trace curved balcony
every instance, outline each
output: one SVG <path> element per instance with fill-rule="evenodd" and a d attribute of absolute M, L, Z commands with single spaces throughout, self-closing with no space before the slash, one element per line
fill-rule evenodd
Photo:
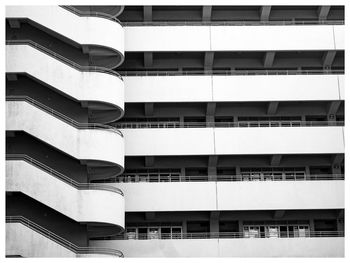
<path fill-rule="evenodd" d="M 25 41 L 7 41 L 6 50 L 6 73 L 25 73 L 45 84 L 46 86 L 54 88 L 70 97 L 82 102 L 86 102 L 88 108 L 93 111 L 94 116 L 93 121 L 106 123 L 121 118 L 124 113 L 124 84 L 120 74 L 102 67 L 81 66 L 31 41 L 23 40 Z"/>
<path fill-rule="evenodd" d="M 7 97 L 6 108 L 6 129 L 14 131 L 21 130 L 30 134 L 75 158 L 80 160 L 88 166 L 89 170 L 90 180 L 102 179 L 118 175 L 123 171 L 124 163 L 124 141 L 122 133 L 118 130 L 110 126 L 99 124 L 90 123 L 86 124 L 79 123 L 28 97 L 13 96 Z"/>
<path fill-rule="evenodd" d="M 87 257 L 96 256 L 100 257 L 104 256 L 113 257 L 123 257 L 123 253 L 117 249 L 98 247 L 79 247 L 48 230 L 22 216 L 8 216 L 6 219 L 6 256 L 19 255 L 23 257 Z"/>
<path fill-rule="evenodd" d="M 25 155 L 13 155 L 11 154 L 6 156 L 6 191 L 15 192 L 21 192 L 29 196 L 78 222 L 85 223 L 101 223 L 115 226 L 114 232 L 121 232 L 124 227 L 124 198 L 123 193 L 119 188 L 99 184 L 79 183 L 32 158 Z"/>
<path fill-rule="evenodd" d="M 107 18 L 116 20 L 116 16 L 117 18 L 124 10 L 124 6 L 110 6 L 106 5 L 100 6 L 90 6 L 79 5 L 75 6 L 61 6 L 61 7 L 69 9 L 78 14 L 82 16 L 98 16 L 105 17 Z"/>
<path fill-rule="evenodd" d="M 124 31 L 122 25 L 116 20 L 107 19 L 108 15 L 104 16 L 82 15 L 80 11 L 72 7 L 51 6 L 26 6 L 8 6 L 6 9 L 6 19 L 29 19 L 29 23 L 31 23 L 36 27 L 39 23 L 41 30 L 52 31 L 59 37 L 63 36 L 72 41 L 74 45 L 83 47 L 89 54 L 95 66 L 102 66 L 110 68 L 114 68 L 120 65 L 124 59 Z M 116 37 L 110 37 L 111 34 Z"/>

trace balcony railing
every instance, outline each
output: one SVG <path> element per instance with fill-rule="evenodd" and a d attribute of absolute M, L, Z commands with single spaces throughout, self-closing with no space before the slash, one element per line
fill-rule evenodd
<path fill-rule="evenodd" d="M 78 190 L 101 190 L 114 192 L 124 196 L 123 192 L 118 188 L 117 187 L 98 184 L 96 183 L 80 183 L 65 175 L 49 167 L 35 159 L 27 155 L 23 154 L 6 154 L 6 160 L 13 160 L 17 161 L 19 160 L 24 161 L 38 168 L 60 180 L 70 185 Z"/>
<path fill-rule="evenodd" d="M 123 134 L 116 128 L 108 125 L 97 123 L 80 123 L 57 111 L 41 103 L 30 97 L 26 96 L 17 96 L 9 95 L 11 96 L 6 96 L 6 101 L 22 101 L 26 102 L 43 111 L 68 124 L 72 126 L 77 129 L 95 129 L 108 131 L 116 133 L 123 138 Z"/>
<path fill-rule="evenodd" d="M 277 26 L 300 25 L 343 25 L 345 24 L 344 20 L 275 20 L 263 21 L 258 20 L 254 21 L 155 21 L 127 22 L 123 22 L 123 26 L 129 27 L 150 26 Z"/>
<path fill-rule="evenodd" d="M 106 237 L 96 238 L 93 239 L 100 240 L 139 240 L 162 239 L 205 239 L 238 238 L 311 238 L 334 237 L 344 237 L 344 231 L 308 231 L 301 233 L 297 232 L 281 231 L 281 232 L 270 234 L 269 233 L 259 234 L 243 232 L 216 232 L 194 233 L 150 233 L 141 234 L 131 233 L 126 233 L 118 235 Z"/>
<path fill-rule="evenodd" d="M 6 216 L 6 223 L 20 223 L 38 233 L 42 235 L 64 247 L 76 254 L 103 254 L 110 255 L 118 257 L 123 257 L 123 253 L 120 251 L 115 249 L 99 247 L 80 247 L 65 239 L 57 235 L 41 226 L 22 216 Z"/>
<path fill-rule="evenodd" d="M 298 120 L 294 121 L 249 121 L 227 122 L 181 122 L 177 121 L 163 122 L 119 122 L 110 124 L 119 129 L 129 129 L 152 128 L 205 128 L 209 127 L 222 128 L 240 128 L 273 127 L 308 127 L 339 126 L 344 126 L 344 121 L 301 121 Z"/>
<path fill-rule="evenodd" d="M 137 71 L 117 70 L 123 76 L 177 76 L 190 75 L 188 76 L 197 75 L 222 75 L 226 76 L 231 75 L 323 75 L 340 74 L 344 74 L 344 69 L 332 69 L 298 70 L 277 70 L 279 69 L 273 70 L 267 69 L 255 70 L 221 70 L 215 69 L 213 70 L 183 70 L 161 71 L 163 70 L 151 71 L 146 70 L 144 71 Z"/>
<path fill-rule="evenodd" d="M 6 40 L 6 45 L 27 45 L 32 47 L 51 57 L 56 59 L 61 62 L 79 71 L 84 72 L 97 72 L 109 74 L 117 77 L 122 80 L 122 76 L 117 72 L 113 70 L 104 67 L 96 66 L 84 66 L 80 65 L 77 63 L 72 61 L 61 55 L 56 53 L 49 49 L 31 40 Z"/>
<path fill-rule="evenodd" d="M 76 15 L 83 17 L 98 17 L 111 20 L 112 21 L 118 23 L 122 25 L 120 21 L 115 17 L 106 13 L 93 11 L 83 11 L 76 8 L 72 6 L 65 5 L 61 5 L 60 7 L 65 9 L 70 12 L 74 13 Z"/>
<path fill-rule="evenodd" d="M 175 182 L 240 182 L 273 181 L 313 181 L 344 180 L 344 174 L 320 174 L 300 175 L 296 174 L 290 175 L 274 174 L 266 172 L 258 177 L 254 177 L 251 175 L 219 175 L 215 176 L 201 175 L 182 175 L 173 173 L 171 174 L 156 174 L 149 172 L 151 173 L 124 174 L 115 178 L 107 179 L 103 180 L 99 180 L 100 183 L 141 183 L 145 182 L 150 183 Z"/>

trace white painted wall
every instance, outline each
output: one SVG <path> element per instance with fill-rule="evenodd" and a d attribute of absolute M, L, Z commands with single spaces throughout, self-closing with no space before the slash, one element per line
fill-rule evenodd
<path fill-rule="evenodd" d="M 344 181 L 341 180 L 337 181 L 272 181 L 236 182 L 217 182 L 217 210 L 260 210 L 301 209 L 342 209 L 345 207 L 344 200 Z"/>
<path fill-rule="evenodd" d="M 214 154 L 214 136 L 213 129 L 207 128 L 188 128 L 184 129 L 127 129 L 121 130 L 124 135 L 125 143 L 125 155 L 131 156 L 135 156 L 139 155 L 143 156 L 162 155 L 201 155 Z"/>
<path fill-rule="evenodd" d="M 76 254 L 55 242 L 25 226 L 20 223 L 6 223 L 6 255 L 20 255 L 23 257 L 75 257 Z"/>
<path fill-rule="evenodd" d="M 344 49 L 344 34 L 343 30 L 344 26 L 338 25 L 299 26 L 185 26 L 153 26 L 125 27 L 125 50 L 128 51 L 222 51 L 234 50 L 247 51 L 272 50 L 319 50 Z M 332 33 L 334 28 L 336 33 Z"/>
<path fill-rule="evenodd" d="M 153 129 L 122 129 L 125 140 L 125 155 L 130 156 L 134 156 L 143 155 L 147 156 L 172 155 L 212 155 L 219 154 L 223 155 L 228 154 L 299 154 L 344 153 L 343 127 L 285 127 L 265 128 L 262 127 L 258 128 L 187 128 Z"/>
<path fill-rule="evenodd" d="M 124 227 L 125 205 L 123 196 L 115 192 L 99 190 L 79 190 L 36 167 L 24 161 L 18 160 L 6 161 L 6 191 L 15 192 L 21 192 L 78 222 L 92 222 L 105 223 L 117 225 Z"/>
<path fill-rule="evenodd" d="M 123 192 L 125 196 L 125 211 L 129 212 L 144 211 L 192 211 L 217 210 L 216 199 L 216 186 L 214 182 L 195 182 L 191 183 L 181 182 L 173 182 L 169 183 L 109 183 L 105 185 L 111 185 L 120 188 Z"/>
<path fill-rule="evenodd" d="M 344 181 L 338 181 L 271 181 L 237 182 L 174 182 L 168 183 L 164 182 L 160 183 L 112 183 L 106 184 L 121 188 L 125 195 L 125 212 L 148 211 L 188 211 L 257 210 L 303 209 L 344 209 Z"/>
<path fill-rule="evenodd" d="M 91 245 L 104 247 L 117 248 L 123 251 L 125 257 L 218 257 L 344 257 L 344 238 L 340 237 L 328 238 L 294 238 L 238 239 L 219 239 L 165 240 L 118 240 L 90 241 Z"/>
<path fill-rule="evenodd" d="M 124 82 L 116 76 L 104 73 L 96 72 L 81 72 L 51 57 L 28 45 L 6 45 L 6 72 L 13 73 L 24 72 L 68 95 L 69 96 L 81 101 L 98 101 L 112 104 L 124 109 Z"/>
<path fill-rule="evenodd" d="M 125 88 L 125 102 L 189 102 L 212 101 L 212 76 L 123 76 Z"/>
<path fill-rule="evenodd" d="M 287 127 L 265 128 L 262 127 L 258 128 L 215 128 L 215 153 L 220 154 L 304 154 L 342 153 L 344 153 L 343 127 Z M 128 142 L 126 139 L 126 146 Z"/>
<path fill-rule="evenodd" d="M 241 76 L 237 75 L 223 76 L 134 76 L 124 77 L 125 89 L 125 102 L 206 102 L 213 101 L 217 102 L 224 101 L 276 101 L 335 100 L 344 99 L 344 90 L 343 75 L 257 75 Z"/>
<path fill-rule="evenodd" d="M 116 50 L 123 54 L 124 54 L 124 29 L 120 24 L 108 19 L 96 17 L 81 17 L 70 12 L 56 5 L 34 6 L 15 6 L 6 6 L 6 18 L 27 18 L 41 25 L 82 45 L 93 45 L 104 46 Z M 112 33 L 114 37 L 110 37 Z"/>
<path fill-rule="evenodd" d="M 118 133 L 106 130 L 96 129 L 85 129 L 79 130 L 68 124 L 45 112 L 26 102 L 20 101 L 6 101 L 6 130 L 22 130 L 30 134 L 77 159 L 84 160 L 97 160 L 110 162 L 124 167 L 124 139 Z"/>

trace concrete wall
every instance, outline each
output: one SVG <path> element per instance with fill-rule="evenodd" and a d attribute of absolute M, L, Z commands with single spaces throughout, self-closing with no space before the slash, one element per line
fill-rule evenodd
<path fill-rule="evenodd" d="M 96 72 L 81 72 L 27 45 L 6 45 L 6 72 L 9 73 L 24 72 L 64 93 L 71 97 L 81 101 L 98 101 L 112 104 L 124 109 L 124 86 L 123 81 L 116 76 L 104 73 Z M 40 8 L 35 7 L 35 8 L 40 10 Z"/>
<path fill-rule="evenodd" d="M 164 183 L 113 183 L 107 184 L 121 188 L 125 195 L 125 212 L 146 211 L 180 211 L 249 210 L 310 209 L 340 209 L 344 208 L 344 181 L 251 181 L 247 182 L 180 182 Z"/>
<path fill-rule="evenodd" d="M 19 223 L 6 223 L 6 255 L 20 255 L 23 257 L 75 257 L 76 254 L 53 241 L 42 235 Z"/>
<path fill-rule="evenodd" d="M 229 154 L 301 154 L 344 153 L 343 127 L 277 127 L 275 128 L 188 128 L 166 129 L 122 129 L 125 139 L 125 155 L 129 156 L 176 155 L 213 155 L 218 154 L 222 155 Z"/>
<path fill-rule="evenodd" d="M 324 50 L 339 49 L 343 47 L 344 43 L 343 30 L 344 26 L 322 25 L 314 26 L 283 26 L 283 31 L 280 26 L 181 26 L 157 26 L 125 27 L 125 51 L 221 51 L 234 50 L 248 51 L 271 50 Z M 332 32 L 335 28 L 336 33 Z"/>
<path fill-rule="evenodd" d="M 79 190 L 36 167 L 24 161 L 6 161 L 6 191 L 15 192 L 21 192 L 29 196 L 78 222 L 90 222 L 107 223 L 117 225 L 124 227 L 124 218 L 125 214 L 124 203 L 124 197 L 118 193 L 100 190 Z"/>
<path fill-rule="evenodd" d="M 26 102 L 10 101 L 6 102 L 6 130 L 22 130 L 53 146 L 61 150 L 77 159 L 86 160 L 92 160 L 105 161 L 124 166 L 124 140 L 118 133 L 106 130 L 94 129 L 87 129 L 79 130 L 68 124 L 41 110 Z"/>
<path fill-rule="evenodd" d="M 90 16 L 91 17 L 81 17 L 58 6 L 52 5 L 48 5 L 44 6 L 6 6 L 6 18 L 21 18 L 25 19 L 27 18 L 41 25 L 82 45 L 94 45 L 108 47 L 120 52 L 120 53 L 124 54 L 124 32 L 123 28 L 120 24 L 108 19 Z M 111 31 L 115 37 L 110 37 Z"/>
<path fill-rule="evenodd" d="M 231 76 L 134 76 L 124 77 L 125 87 L 125 102 L 206 102 L 213 101 L 217 102 L 224 101 L 303 101 L 310 100 L 314 101 L 321 100 L 335 100 L 344 99 L 344 75 L 257 75 L 243 76 L 233 75 Z"/>
<path fill-rule="evenodd" d="M 117 248 L 123 251 L 125 257 L 344 257 L 344 238 L 339 238 L 311 238 L 255 239 L 211 239 L 189 240 L 119 240 L 91 241 L 91 245 L 98 246 Z"/>

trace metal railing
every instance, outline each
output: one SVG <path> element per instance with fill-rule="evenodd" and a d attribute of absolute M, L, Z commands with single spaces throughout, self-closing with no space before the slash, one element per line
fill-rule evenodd
<path fill-rule="evenodd" d="M 208 127 L 225 128 L 240 128 L 263 127 L 294 127 L 327 126 L 344 126 L 344 121 L 298 121 L 300 120 L 293 121 L 289 121 L 279 120 L 277 121 L 248 121 L 226 122 L 182 122 L 178 121 L 162 122 L 122 122 L 112 123 L 113 127 L 120 129 L 128 129 L 151 128 L 204 128 Z"/>
<path fill-rule="evenodd" d="M 124 26 L 128 27 L 147 26 L 277 26 L 298 25 L 343 25 L 345 24 L 344 20 L 276 20 L 262 21 L 258 20 L 246 21 L 241 21 L 158 21 L 122 22 Z"/>
<path fill-rule="evenodd" d="M 335 180 L 344 180 L 344 174 L 327 174 L 293 175 L 284 175 L 280 174 L 278 175 L 266 172 L 266 174 L 262 175 L 258 178 L 251 175 L 219 175 L 215 176 L 201 175 L 182 175 L 184 176 L 174 174 L 170 175 L 157 175 L 153 173 L 124 174 L 115 178 L 108 179 L 104 180 L 99 180 L 99 182 L 104 183 L 141 183 L 145 182 L 149 183 L 172 182 L 239 182 L 244 182 L 267 181 L 312 181 Z"/>
<path fill-rule="evenodd" d="M 296 70 L 298 69 L 293 70 L 287 69 L 283 70 L 260 69 L 262 70 L 223 70 L 216 69 L 212 70 L 174 70 L 168 71 L 170 70 L 163 70 L 149 71 L 147 70 L 143 71 L 139 71 L 117 70 L 123 76 L 180 76 L 187 75 L 191 76 L 196 75 L 319 75 L 324 74 L 322 75 L 339 74 L 344 74 L 344 69 L 332 69 Z"/>
<path fill-rule="evenodd" d="M 28 103 L 45 112 L 66 123 L 78 129 L 95 129 L 108 131 L 116 133 L 120 136 L 123 137 L 123 135 L 121 131 L 120 131 L 116 128 L 108 125 L 97 123 L 80 123 L 53 109 L 43 104 L 28 96 L 17 96 L 9 95 L 11 96 L 6 96 L 6 101 L 23 101 Z"/>
<path fill-rule="evenodd" d="M 120 251 L 115 249 L 98 247 L 80 247 L 65 239 L 57 235 L 43 227 L 22 216 L 6 216 L 6 223 L 20 223 L 38 233 L 42 235 L 64 247 L 77 254 L 105 254 L 114 256 L 119 257 L 123 257 L 123 253 Z"/>
<path fill-rule="evenodd" d="M 33 158 L 25 154 L 6 154 L 6 160 L 19 160 L 24 161 L 40 169 L 63 182 L 68 184 L 73 187 L 79 190 L 101 190 L 114 192 L 124 196 L 123 192 L 118 188 L 113 186 L 103 185 L 96 183 L 80 183 L 65 175 L 53 169 Z"/>
<path fill-rule="evenodd" d="M 257 235 L 252 233 L 242 232 L 214 232 L 192 233 L 144 233 L 140 234 L 132 233 L 127 233 L 111 236 L 106 237 L 96 238 L 96 240 L 128 240 L 133 239 L 137 240 L 162 239 L 209 239 L 232 238 L 304 238 L 327 237 L 344 237 L 344 231 L 305 231 L 304 233 L 283 231 L 279 231 L 281 232 L 271 234 L 267 233 Z"/>
<path fill-rule="evenodd" d="M 83 11 L 76 8 L 72 6 L 64 5 L 60 5 L 60 7 L 65 9 L 70 12 L 75 14 L 76 15 L 84 17 L 98 17 L 110 20 L 119 24 L 122 25 L 122 23 L 115 17 L 106 13 L 94 11 Z"/>
<path fill-rule="evenodd" d="M 31 40 L 6 40 L 6 45 L 28 45 L 46 54 L 75 69 L 82 72 L 97 72 L 109 74 L 117 77 L 122 80 L 122 76 L 117 72 L 113 70 L 104 67 L 96 66 L 83 66 L 66 58 L 61 55 L 56 53 L 48 48 L 44 47 L 37 43 Z"/>

